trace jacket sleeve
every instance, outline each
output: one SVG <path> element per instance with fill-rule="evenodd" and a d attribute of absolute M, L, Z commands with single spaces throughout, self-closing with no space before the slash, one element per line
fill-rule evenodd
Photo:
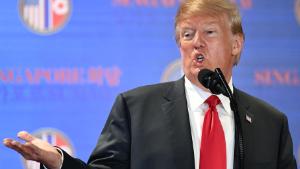
<path fill-rule="evenodd" d="M 117 98 L 113 106 L 97 144 L 89 159 L 88 164 L 90 168 L 97 169 L 130 169 L 130 146 L 131 142 L 130 121 L 130 116 L 128 108 L 124 98 L 122 94 L 117 97 Z"/>
<path fill-rule="evenodd" d="M 291 137 L 289 130 L 287 117 L 284 114 L 282 122 L 282 127 L 280 140 L 279 149 L 278 165 L 278 169 L 297 169 L 297 166 L 295 158 L 293 154 L 293 145 Z"/>
<path fill-rule="evenodd" d="M 68 154 L 64 151 L 63 152 L 64 157 L 63 164 L 61 169 L 130 169 L 130 123 L 128 109 L 126 105 L 125 101 L 122 95 L 119 95 L 116 100 L 113 106 L 97 144 L 89 159 L 87 164 L 79 159 L 73 157 Z M 41 163 L 40 169 L 45 169 Z"/>

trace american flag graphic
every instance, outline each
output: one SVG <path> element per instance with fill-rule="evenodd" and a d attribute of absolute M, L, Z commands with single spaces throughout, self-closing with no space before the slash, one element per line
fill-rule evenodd
<path fill-rule="evenodd" d="M 20 5 L 20 14 L 22 17 L 27 26 L 28 26 L 35 31 L 39 32 L 40 33 L 45 33 L 54 32 L 59 28 L 60 28 L 64 25 L 68 18 L 70 13 L 70 1 L 68 0 L 21 0 Z"/>

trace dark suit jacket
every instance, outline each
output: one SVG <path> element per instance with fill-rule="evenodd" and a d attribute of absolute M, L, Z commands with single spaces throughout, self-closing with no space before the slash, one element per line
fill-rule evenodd
<path fill-rule="evenodd" d="M 195 169 L 193 148 L 184 84 L 184 77 L 177 81 L 141 87 L 121 94 L 117 98 L 102 132 L 97 145 L 90 157 L 87 164 L 64 153 L 65 158 L 62 169 L 81 169 L 85 168 L 94 169 Z M 245 153 L 244 169 L 296 169 L 297 167 L 293 152 L 292 142 L 289 130 L 286 116 L 266 103 L 239 90 L 235 89 L 234 94 L 238 102 L 238 106 L 244 139 Z M 246 116 L 251 117 L 251 123 L 246 120 Z M 235 162 L 238 158 L 238 154 L 235 154 Z"/>

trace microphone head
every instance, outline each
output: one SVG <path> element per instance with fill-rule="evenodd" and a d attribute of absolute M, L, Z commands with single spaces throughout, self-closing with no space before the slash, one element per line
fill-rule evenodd
<path fill-rule="evenodd" d="M 209 89 L 212 79 L 212 77 L 214 74 L 214 72 L 208 69 L 202 69 L 198 74 L 198 80 L 204 87 Z"/>
<path fill-rule="evenodd" d="M 223 91 L 218 79 L 218 77 L 216 73 L 210 70 L 206 69 L 202 69 L 198 74 L 198 80 L 203 86 L 211 91 L 211 93 L 215 94 L 219 94 Z"/>

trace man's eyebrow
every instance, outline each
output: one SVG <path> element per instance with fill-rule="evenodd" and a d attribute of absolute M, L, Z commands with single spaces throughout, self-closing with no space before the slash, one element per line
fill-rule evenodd
<path fill-rule="evenodd" d="M 218 25 L 219 22 L 217 21 L 213 21 L 209 22 L 202 25 L 208 25 L 209 26 L 214 25 L 212 26 L 217 25 Z"/>
<path fill-rule="evenodd" d="M 194 28 L 190 26 L 185 26 L 180 29 L 184 30 L 194 30 Z"/>
<path fill-rule="evenodd" d="M 204 26 L 218 26 L 219 24 L 219 22 L 217 21 L 210 21 L 201 25 Z M 188 23 L 184 24 L 181 26 L 182 31 L 184 29 L 195 29 L 195 25 L 192 25 Z"/>

